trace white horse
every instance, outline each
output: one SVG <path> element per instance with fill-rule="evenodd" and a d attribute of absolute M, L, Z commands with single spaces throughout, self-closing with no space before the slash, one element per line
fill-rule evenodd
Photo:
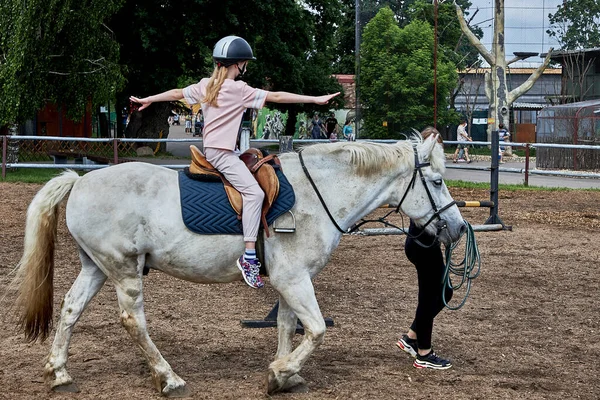
<path fill-rule="evenodd" d="M 68 171 L 48 182 L 36 195 L 28 208 L 25 235 L 24 253 L 18 268 L 20 322 L 28 340 L 44 339 L 51 331 L 54 255 L 58 206 L 70 192 L 66 208 L 66 224 L 78 245 L 82 269 L 63 302 L 54 340 L 45 367 L 45 374 L 53 389 L 71 391 L 78 390 L 66 368 L 69 344 L 74 325 L 89 302 L 109 278 L 114 284 L 119 302 L 121 322 L 146 357 L 157 389 L 164 395 L 172 397 L 189 395 L 185 381 L 174 372 L 149 337 L 143 308 L 142 271 L 147 267 L 193 282 L 210 283 L 238 281 L 242 279 L 235 262 L 245 247 L 240 235 L 198 235 L 188 230 L 182 221 L 177 171 L 145 163 L 126 163 L 95 171 L 80 177 L 74 171 Z M 265 240 L 265 258 L 271 285 L 279 292 L 278 331 L 278 350 L 268 372 L 268 392 L 272 393 L 305 383 L 298 374 L 306 360 L 323 340 L 326 327 L 314 293 L 312 278 L 323 269 L 345 230 L 382 204 L 395 204 L 415 222 L 447 244 L 457 240 L 465 228 L 463 220 L 442 179 L 444 168 L 443 148 L 433 135 L 424 140 L 420 137 L 391 144 L 363 143 L 338 143 L 313 145 L 300 152 L 280 155 L 283 169 L 296 194 L 296 202 L 292 210 L 297 224 L 295 233 L 275 233 Z M 294 350 L 292 343 L 298 318 L 306 330 L 302 342 Z"/>

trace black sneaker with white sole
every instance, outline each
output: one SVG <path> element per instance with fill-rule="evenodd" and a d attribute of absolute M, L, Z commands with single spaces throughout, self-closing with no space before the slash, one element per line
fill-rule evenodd
<path fill-rule="evenodd" d="M 396 345 L 401 349 L 412 356 L 412 357 L 416 357 L 418 348 L 417 344 L 417 340 L 409 338 L 405 333 L 397 342 Z"/>
<path fill-rule="evenodd" d="M 452 367 L 451 362 L 440 357 L 435 354 L 432 349 L 428 354 L 424 356 L 417 354 L 416 358 L 413 364 L 414 367 L 418 369 L 428 368 L 442 370 L 448 369 Z"/>

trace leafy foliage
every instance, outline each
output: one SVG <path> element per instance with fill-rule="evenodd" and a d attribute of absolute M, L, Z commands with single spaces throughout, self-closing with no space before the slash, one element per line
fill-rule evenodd
<path fill-rule="evenodd" d="M 597 0 L 564 0 L 562 4 L 558 5 L 556 13 L 549 15 L 551 26 L 547 31 L 549 35 L 557 38 L 563 49 L 568 50 L 575 50 L 585 48 L 600 47 L 600 2 Z"/>
<path fill-rule="evenodd" d="M 331 76 L 331 58 L 326 51 L 333 46 L 334 21 L 339 20 L 339 2 L 332 0 L 318 0 L 306 1 L 307 9 L 294 0 L 279 0 L 252 2 L 241 0 L 220 1 L 210 0 L 182 0 L 175 2 L 160 0 L 147 0 L 143 2 L 129 1 L 110 23 L 123 47 L 121 63 L 127 66 L 127 84 L 117 99 L 121 107 L 126 106 L 129 95 L 144 96 L 191 84 L 212 73 L 213 65 L 211 55 L 214 44 L 223 36 L 234 35 L 244 37 L 252 46 L 256 60 L 250 64 L 244 80 L 253 86 L 278 91 L 286 91 L 316 95 L 340 90 L 340 86 Z M 155 136 L 159 130 L 154 122 L 142 125 L 142 131 L 135 136 Z M 160 119 L 166 121 L 167 108 L 152 107 L 143 112 L 145 119 L 155 121 L 147 114 L 160 113 Z M 295 113 L 303 107 L 293 105 L 276 105 L 280 110 Z M 290 118 L 287 125 L 293 125 L 295 118 Z"/>
<path fill-rule="evenodd" d="M 118 64 L 119 46 L 104 21 L 121 7 L 123 0 L 26 0 L 3 0 L 0 4 L 0 85 L 2 92 L 0 99 L 0 125 L 24 121 L 34 116 L 36 111 L 44 106 L 45 102 L 53 102 L 66 109 L 69 117 L 76 118 L 84 113 L 88 101 L 96 104 L 111 97 L 122 86 L 123 78 Z"/>
<path fill-rule="evenodd" d="M 455 4 L 452 2 L 438 2 L 438 41 L 439 51 L 443 52 L 448 59 L 454 62 L 458 69 L 463 69 L 469 66 L 479 65 L 480 61 L 478 52 L 463 35 L 458 21 L 456 17 Z M 412 0 L 410 5 L 406 11 L 407 16 L 406 21 L 420 20 L 428 22 L 432 26 L 434 26 L 434 7 L 431 0 Z M 471 6 L 470 0 L 457 0 L 456 2 L 462 9 L 467 11 Z M 470 27 L 475 36 L 479 38 L 483 37 L 483 31 L 478 27 Z M 469 14 L 465 11 L 465 15 Z"/>
<path fill-rule="evenodd" d="M 409 133 L 412 128 L 421 128 L 428 124 L 433 125 L 434 86 L 433 67 L 433 30 L 427 22 L 414 20 L 403 28 L 398 27 L 394 14 L 390 8 L 382 8 L 379 12 L 367 25 L 363 36 L 362 61 L 360 78 L 364 102 L 365 136 L 381 138 L 400 138 L 402 132 Z M 439 116 L 438 120 L 441 125 L 453 118 L 453 113 L 447 109 L 448 97 L 457 80 L 456 66 L 441 53 L 438 59 L 437 91 Z"/>
<path fill-rule="evenodd" d="M 479 64 L 479 56 L 476 50 L 463 36 L 457 20 L 453 2 L 438 2 L 438 27 L 439 49 L 461 69 L 466 66 Z M 404 27 L 414 20 L 426 21 L 434 27 L 434 7 L 431 0 L 404 0 L 398 1 L 360 0 L 361 11 L 360 16 L 361 33 L 366 25 L 378 12 L 382 8 L 387 7 L 392 10 L 396 21 L 400 27 Z M 336 45 L 334 69 L 336 73 L 351 74 L 355 73 L 355 10 L 356 0 L 341 0 L 343 17 L 339 22 L 339 26 L 335 36 Z M 468 10 L 472 4 L 469 0 L 456 0 L 463 10 Z M 477 27 L 472 27 L 473 33 L 480 39 L 483 35 L 483 31 Z"/>

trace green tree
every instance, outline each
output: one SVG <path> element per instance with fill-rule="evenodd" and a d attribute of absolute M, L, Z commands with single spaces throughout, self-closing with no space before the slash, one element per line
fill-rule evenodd
<path fill-rule="evenodd" d="M 213 67 L 211 55 L 213 46 L 221 37 L 232 34 L 244 37 L 251 45 L 257 60 L 251 63 L 244 78 L 250 85 L 271 90 L 315 94 L 340 90 L 340 86 L 331 76 L 331 57 L 326 53 L 333 45 L 333 34 L 338 17 L 339 2 L 331 0 L 316 0 L 304 2 L 309 6 L 304 8 L 295 0 L 277 0 L 254 2 L 242 0 L 221 1 L 209 0 L 182 0 L 175 3 L 162 0 L 147 0 L 143 2 L 128 1 L 125 7 L 112 19 L 111 24 L 123 48 L 121 63 L 127 66 L 127 84 L 117 98 L 121 108 L 127 106 L 129 95 L 149 95 L 176 87 L 183 87 L 211 74 Z M 136 117 L 142 117 L 142 121 L 131 126 L 127 136 L 156 137 L 160 131 L 167 128 L 166 121 L 170 106 L 166 104 L 155 104 Z M 297 113 L 302 110 L 310 110 L 305 106 L 283 104 L 276 107 L 282 111 L 291 113 L 285 130 L 293 130 Z"/>
<path fill-rule="evenodd" d="M 110 98 L 124 81 L 118 64 L 119 47 L 111 30 L 103 23 L 122 6 L 124 0 L 89 0 L 85 1 L 63 0 L 44 1 L 40 0 L 3 0 L 0 4 L 0 85 L 2 92 L 0 99 L 0 125 L 22 122 L 32 117 L 47 102 L 55 103 L 66 110 L 70 118 L 77 119 L 82 116 L 89 101 L 96 104 Z"/>
<path fill-rule="evenodd" d="M 399 27 L 391 9 L 386 7 L 381 9 L 377 15 L 367 24 L 363 35 L 360 78 L 364 105 L 363 111 L 365 126 L 363 137 L 384 138 L 400 138 L 402 132 L 407 133 L 413 128 L 419 129 L 433 124 L 434 87 L 433 70 L 433 30 L 427 22 L 414 20 L 403 28 Z M 454 117 L 454 112 L 447 110 L 448 96 L 456 82 L 457 75 L 455 65 L 441 54 L 438 60 L 437 101 L 439 113 L 438 120 L 440 124 L 445 124 Z"/>
<path fill-rule="evenodd" d="M 458 22 L 455 16 L 453 2 L 438 2 L 438 35 L 440 51 L 444 51 L 449 58 L 461 69 L 465 66 L 477 64 L 479 60 L 478 53 L 469 42 L 463 36 Z M 415 19 L 426 21 L 434 27 L 434 8 L 431 0 L 402 0 L 392 1 L 370 0 L 360 0 L 361 11 L 360 15 L 361 31 L 366 25 L 377 13 L 382 7 L 389 7 L 393 12 L 400 27 L 404 27 Z M 356 0 L 341 0 L 343 17 L 339 22 L 339 27 L 336 33 L 336 41 L 334 70 L 338 73 L 355 74 L 355 10 Z M 469 9 L 472 4 L 469 0 L 456 0 L 463 10 Z M 480 28 L 474 28 L 473 33 L 480 38 L 484 35 Z"/>
<path fill-rule="evenodd" d="M 477 51 L 464 36 L 461 30 L 460 25 L 456 17 L 455 5 L 451 2 L 438 2 L 438 49 L 461 70 L 469 66 L 480 65 L 479 53 Z M 432 26 L 434 26 L 434 6 L 430 0 L 412 0 L 410 6 L 406 9 L 407 21 L 419 20 L 428 22 Z M 459 5 L 463 10 L 468 10 L 472 4 L 469 0 L 457 0 L 455 3 Z M 471 30 L 476 37 L 483 38 L 483 31 L 478 27 L 472 27 Z"/>
<path fill-rule="evenodd" d="M 562 4 L 558 5 L 557 10 L 554 14 L 549 14 L 549 19 L 551 26 L 547 31 L 549 35 L 556 38 L 560 44 L 562 49 L 569 50 L 573 50 L 587 48 L 600 47 L 600 2 L 597 0 L 563 0 Z"/>

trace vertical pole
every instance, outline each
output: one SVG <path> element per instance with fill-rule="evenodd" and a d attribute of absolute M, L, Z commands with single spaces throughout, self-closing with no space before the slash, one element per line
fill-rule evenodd
<path fill-rule="evenodd" d="M 5 179 L 6 175 L 6 170 L 7 152 L 7 142 L 8 140 L 6 135 L 3 135 L 2 146 L 2 178 Z"/>
<path fill-rule="evenodd" d="M 359 84 L 360 66 L 360 0 L 355 0 L 355 81 L 354 79 L 355 87 L 355 138 L 358 139 L 359 138 L 360 130 L 359 124 L 360 118 L 360 86 Z"/>
<path fill-rule="evenodd" d="M 434 41 L 433 60 L 434 90 L 434 102 L 433 106 L 434 110 L 433 122 L 434 128 L 438 129 L 437 128 L 437 61 L 438 39 L 438 1 L 434 0 Z"/>
<path fill-rule="evenodd" d="M 501 224 L 504 228 L 504 224 L 498 215 L 498 204 L 499 168 L 499 138 L 497 129 L 492 131 L 491 158 L 491 178 L 490 199 L 494 206 L 490 208 L 490 216 L 486 222 L 486 224 Z"/>
<path fill-rule="evenodd" d="M 286 136 L 280 136 L 279 139 L 279 153 L 292 152 L 293 152 L 293 136 L 289 136 L 285 135 Z"/>
<path fill-rule="evenodd" d="M 525 179 L 524 186 L 528 186 L 529 169 L 530 155 L 530 145 L 528 142 L 525 147 Z"/>
<path fill-rule="evenodd" d="M 114 164 L 118 164 L 118 138 L 113 138 L 113 152 L 114 158 L 113 160 Z"/>

